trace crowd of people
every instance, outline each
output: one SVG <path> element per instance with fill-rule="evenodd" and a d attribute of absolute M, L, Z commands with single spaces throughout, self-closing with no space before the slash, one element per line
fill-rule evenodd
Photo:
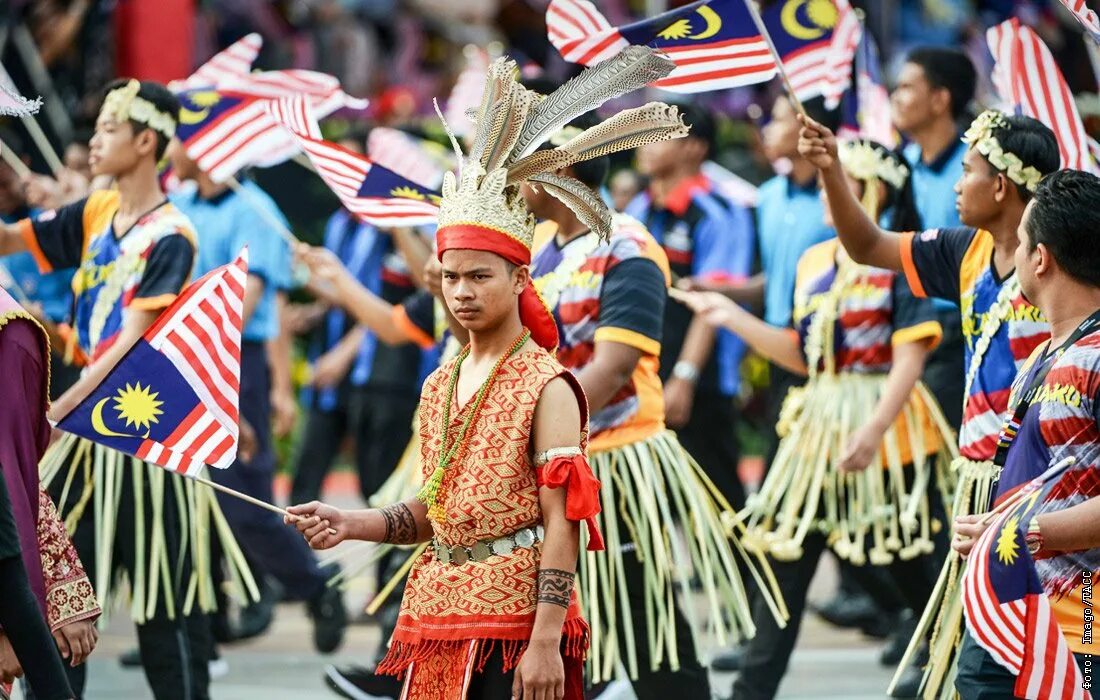
<path fill-rule="evenodd" d="M 1072 656 L 1065 678 L 1091 679 L 1091 576 L 1099 569 L 1100 445 L 1100 250 L 1089 237 L 1100 216 L 1100 177 L 1062 167 L 1056 133 L 1035 118 L 976 108 L 985 74 L 961 49 L 916 45 L 897 53 L 890 117 L 904 147 L 837 135 L 842 119 L 821 97 L 800 101 L 780 92 L 759 93 L 760 128 L 747 124 L 756 153 L 724 153 L 726 119 L 705 102 L 649 103 L 600 120 L 592 111 L 672 70 L 663 54 L 636 45 L 604 65 L 562 81 L 526 76 L 506 57 L 488 65 L 487 93 L 442 185 L 436 226 L 377 227 L 343 208 L 332 212 L 315 244 L 287 241 L 286 203 L 246 176 L 220 183 L 174 137 L 181 106 L 169 88 L 152 81 L 117 79 L 100 91 L 91 138 L 70 142 L 53 177 L 0 170 L 0 616 L 0 684 L 24 677 L 27 698 L 83 698 L 101 611 L 128 607 L 138 644 L 122 663 L 141 668 L 156 699 L 204 699 L 225 663 L 218 649 L 266 633 L 280 601 L 305 603 L 319 654 L 340 649 L 350 617 L 339 585 L 346 575 L 314 553 L 356 539 L 381 545 L 370 577 L 405 581 L 379 614 L 383 644 L 358 651 L 366 667 L 326 668 L 327 685 L 347 698 L 594 698 L 625 682 L 639 699 L 777 696 L 806 615 L 808 586 L 826 552 L 839 564 L 837 596 L 816 611 L 829 622 L 883 638 L 882 665 L 897 668 L 890 696 L 1033 697 L 969 607 L 966 557 L 987 556 L 990 525 L 998 528 L 994 555 L 1007 567 L 1027 551 L 1052 621 L 1061 638 L 1020 633 L 1025 645 Z M 86 439 L 50 430 L 86 399 L 195 278 L 232 262 L 248 247 L 238 371 L 227 379 L 239 393 L 239 451 L 234 465 L 207 473 L 218 485 L 271 504 L 280 468 L 292 476 L 285 517 Z M 364 510 L 324 504 L 324 477 L 345 457 L 355 468 Z M 90 419 L 104 437 L 164 414 L 154 393 L 145 415 L 116 400 L 121 422 L 104 423 L 102 403 Z M 1051 465 L 1068 463 L 1052 497 L 1019 510 Z M 742 468 L 747 433 L 763 430 L 763 476 Z M 222 351 L 209 327 L 186 331 L 199 362 Z M 764 163 L 774 172 L 756 188 L 714 162 L 746 164 L 746 178 Z M 344 130 L 341 147 L 367 155 L 368 129 Z M 732 688 L 713 688 L 708 667 L 738 672 Z M 157 392 L 155 366 L 127 391 Z M 280 461 L 277 441 L 293 440 L 292 455 Z M 246 602 L 239 610 L 226 599 L 234 585 Z M 701 636 L 724 649 L 706 659 Z M 700 622 L 690 609 L 703 600 L 709 614 Z M 327 28 L 354 37 L 362 26 Z"/>

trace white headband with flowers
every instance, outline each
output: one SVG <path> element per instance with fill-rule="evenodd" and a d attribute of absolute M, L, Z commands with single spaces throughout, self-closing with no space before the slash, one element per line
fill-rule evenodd
<path fill-rule="evenodd" d="M 897 189 L 901 189 L 909 175 L 909 169 L 881 149 L 866 141 L 859 140 L 841 142 L 839 149 L 839 157 L 844 170 L 857 180 L 866 181 L 874 179 L 885 181 Z"/>
<path fill-rule="evenodd" d="M 1005 151 L 994 134 L 994 130 L 1011 128 L 1004 115 L 997 110 L 987 110 L 977 117 L 965 133 L 962 140 L 974 148 L 982 155 L 998 170 L 1004 173 L 1010 180 L 1031 192 L 1035 192 L 1043 176 L 1034 166 L 1025 166 L 1022 160 L 1013 153 Z"/>
<path fill-rule="evenodd" d="M 139 81 L 131 79 L 124 85 L 109 92 L 104 100 L 101 112 L 119 122 L 131 120 L 144 124 L 170 139 L 174 136 L 177 122 L 173 116 L 165 112 L 158 110 L 152 102 L 138 96 L 140 85 Z"/>

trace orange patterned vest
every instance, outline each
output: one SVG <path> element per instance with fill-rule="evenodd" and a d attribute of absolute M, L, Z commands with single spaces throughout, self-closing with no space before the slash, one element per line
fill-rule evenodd
<path fill-rule="evenodd" d="M 514 668 L 526 647 L 535 618 L 537 573 L 541 546 L 531 548 L 518 548 L 508 555 L 458 565 L 439 562 L 430 546 L 412 566 L 390 650 L 376 671 L 393 675 L 409 674 L 404 697 L 428 700 L 462 700 L 473 669 L 479 671 L 497 648 L 503 652 L 504 671 Z M 587 443 L 587 412 L 583 392 L 575 378 L 542 348 L 523 351 L 505 360 L 471 428 L 472 435 L 466 452 L 455 457 L 445 503 L 446 522 L 435 523 L 435 541 L 448 546 L 471 546 L 480 540 L 492 540 L 542 522 L 531 442 L 535 406 L 546 384 L 560 375 L 572 384 L 582 408 L 582 449 Z M 426 479 L 438 463 L 444 431 L 440 425 L 449 378 L 455 363 L 455 359 L 436 370 L 424 384 L 419 409 L 422 472 Z M 588 641 L 588 631 L 574 591 L 563 629 L 563 654 L 568 676 L 571 665 L 576 667 L 577 684 Z M 452 434 L 457 434 L 473 400 L 452 414 Z"/>

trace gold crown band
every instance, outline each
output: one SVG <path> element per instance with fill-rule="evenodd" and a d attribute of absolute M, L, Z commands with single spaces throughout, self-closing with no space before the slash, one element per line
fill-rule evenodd
<path fill-rule="evenodd" d="M 130 120 L 141 123 L 171 139 L 175 133 L 177 122 L 175 117 L 156 108 L 153 103 L 139 96 L 140 84 L 136 79 L 131 79 L 124 85 L 110 91 L 105 98 L 101 110 L 101 114 L 106 114 L 118 122 Z"/>
<path fill-rule="evenodd" d="M 1031 192 L 1035 192 L 1043 176 L 1034 166 L 1025 166 L 1020 158 L 1002 147 L 995 135 L 995 130 L 1011 128 L 1006 118 L 1001 112 L 994 110 L 987 110 L 977 117 L 965 133 L 962 140 L 980 153 L 998 170 L 1005 174 L 1010 180 Z"/>

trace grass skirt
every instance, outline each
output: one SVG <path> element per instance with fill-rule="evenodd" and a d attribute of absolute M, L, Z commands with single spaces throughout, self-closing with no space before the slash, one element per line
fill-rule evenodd
<path fill-rule="evenodd" d="M 928 642 L 928 662 L 924 667 L 919 696 L 927 700 L 946 700 L 956 697 L 954 682 L 957 670 L 957 654 L 965 627 L 960 585 L 966 561 L 952 549 L 947 556 L 929 601 L 921 617 L 913 637 L 890 686 L 891 692 L 924 644 Z M 957 476 L 958 484 L 952 510 L 956 516 L 983 513 L 989 509 L 999 470 L 989 461 L 976 462 L 960 456 L 951 465 Z"/>
<path fill-rule="evenodd" d="M 71 536 L 87 510 L 92 509 L 95 538 L 95 579 L 92 584 L 105 614 L 118 596 L 114 554 L 119 503 L 122 498 L 134 499 L 135 564 L 129 580 L 131 617 L 140 625 L 152 617 L 161 599 L 171 618 L 178 609 L 189 615 L 196 605 L 203 613 L 217 610 L 215 573 L 219 563 L 211 561 L 211 536 L 217 536 L 226 561 L 226 572 L 236 591 L 258 601 L 258 590 L 241 551 L 211 489 L 192 480 L 117 451 L 67 433 L 49 448 L 39 464 L 44 489 L 59 481 L 62 485 L 59 508 L 65 507 L 71 490 L 79 496 L 71 510 L 60 513 Z M 174 492 L 179 523 L 181 551 L 168 551 L 164 523 L 164 498 Z M 182 568 L 188 576 L 177 589 L 171 578 L 182 556 L 191 559 Z M 123 494 L 124 475 L 128 469 L 133 491 Z M 143 494 L 147 487 L 151 496 L 149 512 Z M 174 490 L 165 488 L 169 479 L 177 480 Z"/>
<path fill-rule="evenodd" d="M 789 617 L 776 581 L 764 557 L 740 546 L 743 530 L 726 501 L 670 431 L 665 430 L 649 438 L 614 449 L 590 453 L 590 464 L 601 485 L 602 512 L 596 517 L 607 544 L 606 552 L 581 552 L 577 590 L 592 634 L 589 652 L 589 681 L 594 683 L 613 678 L 620 662 L 632 679 L 638 677 L 637 646 L 646 643 L 654 668 L 666 662 L 673 671 L 679 667 L 674 615 L 678 595 L 683 596 L 685 613 L 693 577 L 707 603 L 706 625 L 721 644 L 754 636 L 755 630 L 741 570 L 749 572 L 781 626 Z M 645 567 L 644 591 L 647 639 L 635 639 L 630 619 L 638 613 L 631 609 L 622 558 L 636 555 Z M 633 551 L 621 551 L 627 543 L 634 543 Z M 694 631 L 700 628 L 688 615 Z"/>
<path fill-rule="evenodd" d="M 955 477 L 948 468 L 956 454 L 954 437 L 935 400 L 924 386 L 918 382 L 900 415 L 905 424 L 912 466 L 903 465 L 898 420 L 883 435 L 882 448 L 866 470 L 841 473 L 836 465 L 852 432 L 871 422 L 887 379 L 885 374 L 817 374 L 803 387 L 793 389 L 786 398 L 777 429 L 782 441 L 761 490 L 749 498 L 745 511 L 748 533 L 745 543 L 784 562 L 800 559 L 805 538 L 812 529 L 823 533 L 838 556 L 854 564 L 888 565 L 895 555 L 907 560 L 933 551 L 932 527 L 947 524 L 931 522 L 928 486 L 939 488 L 945 504 L 951 503 Z M 930 416 L 939 434 L 938 459 L 929 460 L 921 416 Z"/>

